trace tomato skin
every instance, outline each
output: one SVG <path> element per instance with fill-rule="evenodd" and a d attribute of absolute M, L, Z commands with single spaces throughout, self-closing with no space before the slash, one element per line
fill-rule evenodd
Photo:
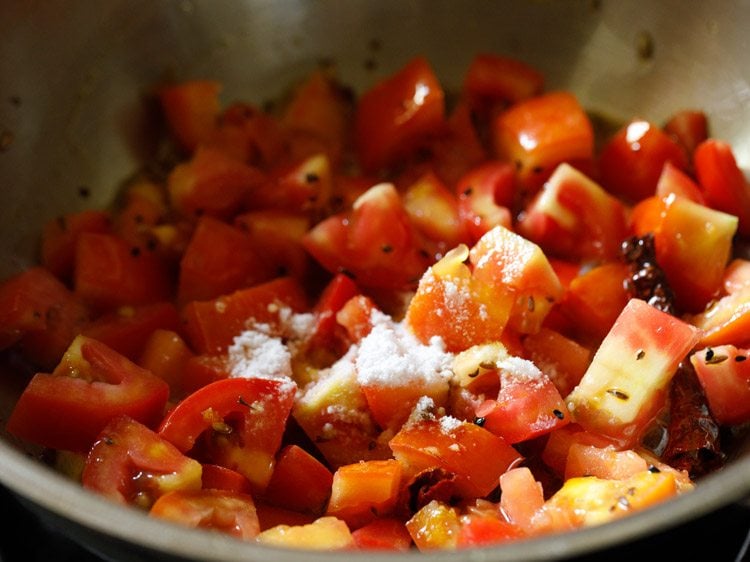
<path fill-rule="evenodd" d="M 280 445 L 287 419 L 293 403 L 296 385 L 290 381 L 263 379 L 230 378 L 212 383 L 197 390 L 177 404 L 163 420 L 159 428 L 159 434 L 184 452 L 191 451 L 197 444 L 205 447 L 204 453 L 211 462 L 238 471 L 249 479 L 254 489 L 263 490 L 271 477 L 274 464 L 274 457 Z M 202 436 L 206 437 L 203 443 L 197 443 Z"/>
<path fill-rule="evenodd" d="M 185 395 L 183 380 L 186 364 L 194 355 L 181 335 L 172 329 L 156 328 L 148 337 L 138 360 L 138 364 L 162 379 L 170 386 L 170 398 L 174 399 L 181 398 Z"/>
<path fill-rule="evenodd" d="M 161 417 L 168 397 L 169 387 L 164 381 L 133 363 L 104 344 L 83 336 L 78 336 L 71 344 L 61 362 L 52 374 L 37 374 L 30 381 L 13 410 L 7 425 L 10 432 L 29 441 L 51 448 L 74 451 L 86 451 L 109 421 L 120 415 L 127 415 L 147 425 L 156 424 Z"/>
<path fill-rule="evenodd" d="M 708 119 L 705 113 L 699 110 L 682 110 L 671 116 L 664 125 L 663 130 L 668 134 L 679 144 L 683 147 L 688 155 L 692 156 L 697 146 L 709 137 L 708 126 Z"/>
<path fill-rule="evenodd" d="M 148 509 L 157 497 L 174 490 L 200 490 L 202 469 L 198 462 L 185 456 L 172 445 L 145 426 L 128 416 L 124 415 L 113 418 L 103 429 L 88 453 L 82 476 L 83 487 L 97 492 L 119 503 L 131 504 Z"/>
<path fill-rule="evenodd" d="M 670 162 L 683 171 L 689 166 L 685 150 L 660 128 L 653 124 L 643 120 L 633 120 L 619 131 L 604 144 L 599 156 L 599 165 L 602 185 L 610 192 L 630 202 L 636 202 L 654 195 L 657 183 L 665 163 Z"/>
<path fill-rule="evenodd" d="M 738 425 L 750 421 L 750 367 L 747 363 L 746 359 L 750 350 L 738 348 L 733 345 L 722 345 L 714 347 L 697 350 L 690 358 L 700 382 L 705 392 L 711 413 L 719 423 L 727 425 Z"/>
<path fill-rule="evenodd" d="M 367 173 L 392 164 L 395 159 L 414 149 L 418 143 L 444 126 L 445 112 L 444 91 L 425 57 L 416 57 L 397 72 L 376 85 L 362 95 L 357 106 L 354 124 L 354 141 L 360 164 Z"/>
<path fill-rule="evenodd" d="M 149 511 L 149 515 L 155 517 L 179 523 L 190 527 L 208 529 L 225 533 L 244 540 L 251 540 L 260 533 L 260 525 L 252 496 L 244 493 L 212 489 L 202 490 L 183 490 L 170 492 L 159 497 Z"/>
<path fill-rule="evenodd" d="M 223 466 L 206 463 L 202 465 L 202 489 L 211 489 L 237 493 L 250 494 L 252 490 L 249 480 L 243 475 L 238 472 Z"/>

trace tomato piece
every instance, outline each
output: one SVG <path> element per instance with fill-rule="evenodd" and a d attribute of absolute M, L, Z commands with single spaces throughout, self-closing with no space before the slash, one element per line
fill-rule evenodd
<path fill-rule="evenodd" d="M 197 149 L 189 161 L 179 164 L 172 169 L 167 179 L 167 186 L 171 205 L 179 213 L 187 217 L 206 215 L 227 219 L 238 211 L 252 188 L 265 182 L 265 175 L 257 169 L 231 157 L 219 149 L 201 146 Z"/>
<path fill-rule="evenodd" d="M 487 430 L 472 423 L 450 420 L 428 419 L 412 424 L 407 424 L 390 440 L 389 445 L 396 459 L 403 463 L 410 473 L 417 473 L 424 469 L 438 467 L 456 475 L 457 491 L 465 498 L 484 497 L 497 486 L 499 476 L 520 459 L 521 455 L 500 437 Z"/>
<path fill-rule="evenodd" d="M 636 202 L 654 195 L 659 177 L 666 162 L 670 162 L 680 170 L 685 170 L 688 165 L 688 159 L 684 149 L 659 127 L 647 121 L 635 119 L 622 128 L 605 143 L 600 152 L 599 163 L 602 185 L 610 192 L 630 202 Z"/>
<path fill-rule="evenodd" d="M 728 143 L 717 139 L 708 139 L 700 144 L 694 151 L 694 164 L 696 176 L 708 206 L 718 210 L 738 217 L 739 223 L 738 229 L 741 234 L 746 235 L 750 234 L 750 185 L 738 165 L 731 147 Z"/>
<path fill-rule="evenodd" d="M 208 529 L 228 534 L 244 540 L 254 539 L 260 533 L 260 526 L 253 499 L 249 494 L 212 489 L 172 491 L 159 497 L 150 509 L 149 515 L 195 528 Z"/>
<path fill-rule="evenodd" d="M 316 216 L 327 212 L 333 195 L 333 181 L 331 164 L 326 154 L 318 153 L 286 166 L 279 166 L 273 169 L 266 181 L 255 187 L 249 191 L 245 202 L 247 207 L 251 209 L 276 209 Z"/>
<path fill-rule="evenodd" d="M 316 516 L 282 508 L 267 503 L 255 497 L 256 511 L 259 519 L 261 531 L 265 531 L 278 526 L 283 526 L 284 528 L 308 525 L 314 522 L 317 518 Z"/>
<path fill-rule="evenodd" d="M 403 289 L 415 285 L 429 261 L 429 257 L 422 256 L 419 251 L 417 234 L 402 203 L 400 196 L 392 184 L 383 183 L 374 186 L 356 200 L 350 212 L 341 213 L 328 218 L 314 226 L 303 238 L 303 245 L 320 264 L 331 273 L 348 273 L 360 286 L 391 289 Z"/>
<path fill-rule="evenodd" d="M 541 453 L 541 459 L 557 476 L 564 478 L 568 455 L 573 444 L 589 445 L 602 448 L 616 446 L 612 440 L 600 434 L 584 430 L 578 423 L 571 423 L 550 432 Z"/>
<path fill-rule="evenodd" d="M 473 168 L 461 177 L 456 185 L 456 192 L 458 199 L 458 208 L 459 216 L 464 225 L 471 243 L 478 241 L 483 235 L 498 225 L 510 229 L 513 223 L 513 217 L 511 211 L 514 207 L 516 195 L 515 182 L 515 169 L 512 164 L 498 161 L 490 161 Z"/>
<path fill-rule="evenodd" d="M 455 549 L 457 544 L 457 537 L 460 530 L 459 516 L 456 509 L 436 500 L 433 500 L 424 506 L 406 522 L 406 526 L 416 547 L 422 552 L 439 549 Z"/>
<path fill-rule="evenodd" d="M 722 345 L 714 347 L 709 347 L 697 351 L 690 356 L 690 360 L 706 395 L 711 413 L 719 423 L 729 425 L 738 425 L 750 420 L 750 365 L 747 365 L 748 349 L 738 348 L 733 345 Z"/>
<path fill-rule="evenodd" d="M 336 313 L 336 322 L 346 330 L 349 340 L 353 343 L 357 343 L 369 334 L 372 329 L 372 315 L 373 311 L 378 309 L 373 300 L 364 295 L 357 295 L 347 301 L 341 309 Z"/>
<path fill-rule="evenodd" d="M 271 479 L 263 495 L 264 500 L 275 506 L 281 507 L 286 509 L 318 515 L 322 514 L 330 496 L 333 482 L 333 473 L 321 462 L 299 446 L 291 444 L 286 446 L 279 452 Z"/>
<path fill-rule="evenodd" d="M 221 83 L 214 81 L 194 80 L 161 87 L 158 91 L 158 96 L 171 131 L 177 140 L 185 150 L 192 152 L 198 144 L 210 137 L 215 127 L 220 111 L 219 95 L 221 90 Z"/>
<path fill-rule="evenodd" d="M 660 220 L 654 232 L 654 242 L 657 261 L 662 268 L 674 293 L 677 306 L 682 310 L 693 312 L 702 311 L 711 300 L 720 292 L 724 271 L 731 256 L 733 240 L 738 227 L 738 220 L 734 215 L 715 210 L 679 197 L 668 197 L 662 201 Z"/>
<path fill-rule="evenodd" d="M 200 489 L 202 469 L 200 463 L 184 455 L 171 444 L 158 436 L 154 431 L 124 414 L 114 418 L 103 428 L 88 454 L 82 476 L 83 487 L 95 491 L 119 503 L 131 504 L 146 509 L 150 508 L 156 499 L 165 494 L 179 490 L 195 491 Z"/>
<path fill-rule="evenodd" d="M 682 171 L 670 161 L 667 161 L 664 166 L 657 182 L 655 195 L 659 198 L 664 198 L 671 194 L 688 199 L 699 204 L 705 204 L 705 199 L 700 188 L 689 175 Z"/>
<path fill-rule="evenodd" d="M 202 464 L 202 490 L 210 489 L 245 494 L 250 494 L 252 490 L 249 480 L 243 475 L 236 471 L 223 466 L 211 464 Z"/>
<path fill-rule="evenodd" d="M 246 327 L 248 320 L 252 319 L 258 323 L 265 323 L 276 326 L 280 324 L 280 314 L 283 309 L 299 312 L 307 308 L 306 295 L 298 282 L 288 277 L 280 278 L 207 301 L 191 301 L 182 310 L 188 340 L 197 352 L 211 354 L 223 352 Z"/>
<path fill-rule="evenodd" d="M 570 422 L 570 415 L 561 395 L 550 378 L 543 373 L 531 362 L 517 357 L 510 357 L 497 365 L 501 380 L 499 393 L 496 399 L 486 400 L 476 410 L 476 418 L 484 420 L 483 427 L 493 433 L 502 437 L 505 442 L 513 444 L 543 435 Z"/>
<path fill-rule="evenodd" d="M 238 215 L 234 219 L 234 224 L 246 233 L 251 240 L 256 253 L 263 262 L 263 270 L 272 272 L 276 275 L 283 276 L 289 275 L 300 280 L 304 279 L 312 261 L 302 245 L 302 238 L 311 226 L 311 220 L 308 216 L 298 212 L 291 212 L 280 210 L 271 209 L 266 210 L 251 211 Z"/>
<path fill-rule="evenodd" d="M 430 171 L 421 176 L 418 180 L 407 188 L 403 200 L 404 207 L 412 222 L 421 233 L 436 244 L 437 252 L 441 255 L 465 240 L 465 230 L 460 218 L 457 200 L 437 175 Z"/>
<path fill-rule="evenodd" d="M 418 56 L 397 72 L 377 84 L 361 96 L 357 105 L 354 121 L 354 142 L 360 163 L 366 172 L 371 172 L 394 163 L 396 159 L 409 153 L 425 138 L 440 131 L 445 125 L 445 97 L 440 83 L 426 59 Z"/>
<path fill-rule="evenodd" d="M 456 548 L 461 549 L 495 545 L 521 538 L 524 534 L 516 526 L 497 515 L 479 514 L 471 513 L 460 517 L 460 527 L 456 543 Z"/>
<path fill-rule="evenodd" d="M 396 459 L 363 461 L 339 467 L 334 474 L 330 498 L 326 514 L 346 521 L 350 528 L 357 528 L 369 523 L 379 516 L 391 514 L 399 496 L 402 474 L 402 466 Z"/>
<path fill-rule="evenodd" d="M 616 259 L 619 255 L 621 242 L 627 235 L 625 208 L 622 203 L 585 175 L 568 164 L 561 164 L 556 169 L 543 188 L 528 205 L 518 225 L 518 232 L 541 246 L 547 253 L 571 261 Z"/>
<path fill-rule="evenodd" d="M 125 305 L 137 305 L 169 300 L 171 296 L 173 283 L 166 263 L 158 255 L 132 247 L 124 240 L 113 235 L 86 232 L 79 235 L 76 250 L 76 259 L 74 275 L 74 291 L 81 299 L 100 310 L 111 309 Z"/>
<path fill-rule="evenodd" d="M 41 264 L 58 278 L 66 280 L 72 276 L 75 261 L 76 243 L 81 232 L 107 233 L 111 231 L 111 217 L 109 212 L 97 210 L 84 210 L 79 212 L 69 213 L 48 221 L 43 228 L 41 247 Z"/>
<path fill-rule="evenodd" d="M 227 358 L 225 354 L 219 355 L 200 354 L 188 358 L 184 365 L 181 380 L 181 384 L 182 396 L 187 395 L 213 382 L 226 379 L 230 377 L 230 369 Z"/>
<path fill-rule="evenodd" d="M 539 71 L 521 60 L 488 53 L 481 53 L 474 56 L 464 77 L 463 94 L 468 97 L 472 106 L 480 108 L 501 103 L 517 103 L 521 101 L 541 94 L 544 86 L 544 77 Z"/>
<path fill-rule="evenodd" d="M 194 300 L 209 300 L 231 292 L 267 281 L 275 276 L 275 270 L 268 269 L 256 252 L 255 247 L 251 239 L 241 230 L 209 216 L 199 219 L 189 243 L 180 262 L 177 298 L 179 302 L 184 303 Z"/>
<path fill-rule="evenodd" d="M 113 233 L 125 240 L 134 247 L 138 247 L 141 251 L 152 250 L 155 242 L 151 229 L 164 221 L 168 213 L 166 193 L 162 186 L 145 179 L 139 179 L 127 187 L 124 194 L 122 206 L 118 208 L 113 218 Z"/>
<path fill-rule="evenodd" d="M 84 336 L 78 336 L 71 344 L 60 363 L 51 374 L 39 373 L 32 378 L 16 404 L 7 425 L 9 431 L 20 438 L 51 448 L 75 451 L 86 451 L 109 421 L 120 415 L 127 415 L 147 425 L 156 424 L 161 417 L 168 397 L 169 389 L 166 383 L 105 345 Z"/>
<path fill-rule="evenodd" d="M 495 150 L 499 158 L 516 164 L 518 182 L 523 189 L 531 193 L 537 191 L 558 165 L 563 162 L 573 163 L 588 162 L 593 159 L 594 143 L 593 129 L 590 120 L 576 98 L 570 93 L 561 91 L 544 94 L 530 98 L 513 105 L 499 115 L 492 124 L 492 133 Z"/>
<path fill-rule="evenodd" d="M 379 518 L 353 531 L 352 536 L 356 545 L 359 550 L 392 551 L 397 551 L 406 552 L 410 550 L 412 544 L 412 540 L 404 522 L 398 519 L 390 518 Z"/>
<path fill-rule="evenodd" d="M 574 336 L 583 341 L 598 345 L 610 330 L 629 300 L 629 295 L 625 287 L 625 281 L 630 275 L 628 267 L 624 263 L 614 262 L 606 262 L 582 273 L 571 280 L 560 302 L 559 311 L 570 323 Z"/>
<path fill-rule="evenodd" d="M 533 333 L 538 331 L 544 319 L 551 308 L 562 296 L 562 287 L 555 273 L 543 252 L 537 245 L 499 225 L 487 233 L 470 249 L 469 258 L 473 268 L 473 277 L 494 288 L 496 293 L 508 293 L 513 300 L 513 306 L 510 314 L 509 325 L 520 333 Z"/>
<path fill-rule="evenodd" d="M 700 339 L 700 333 L 698 329 L 637 299 L 631 299 L 626 306 L 596 352 L 591 364 L 578 385 L 565 400 L 576 422 L 591 431 L 597 431 L 627 446 L 634 445 L 663 402 L 665 391 L 679 364 Z"/>
<path fill-rule="evenodd" d="M 708 128 L 708 119 L 705 113 L 699 110 L 692 110 L 688 109 L 679 111 L 670 117 L 664 125 L 664 132 L 668 134 L 679 144 L 683 147 L 688 155 L 692 156 L 697 146 L 709 137 Z"/>
<path fill-rule="evenodd" d="M 89 319 L 89 310 L 65 285 L 46 269 L 41 267 L 32 267 L 5 280 L 0 286 L 0 349 L 5 349 L 15 344 L 19 345 L 24 356 L 36 364 L 51 369 L 56 365 L 82 325 Z"/>
<path fill-rule="evenodd" d="M 170 398 L 181 398 L 186 394 L 183 383 L 183 375 L 185 371 L 185 367 L 190 358 L 195 356 L 181 335 L 173 330 L 162 328 L 156 328 L 148 337 L 137 363 L 163 380 L 170 386 Z"/>
<path fill-rule="evenodd" d="M 565 471 L 565 479 L 586 476 L 593 476 L 598 478 L 614 480 L 624 479 L 643 471 L 648 470 L 649 466 L 645 459 L 632 450 L 619 451 L 611 447 L 600 447 L 578 443 L 573 443 L 570 447 L 568 452 Z"/>
<path fill-rule="evenodd" d="M 255 490 L 264 490 L 272 475 L 275 454 L 279 448 L 287 419 L 292 406 L 296 385 L 290 380 L 229 378 L 212 383 L 199 389 L 184 399 L 163 419 L 158 433 L 172 443 L 180 450 L 187 453 L 197 446 L 204 448 L 203 454 L 210 462 L 235 470 L 248 478 Z"/>
<path fill-rule="evenodd" d="M 81 333 L 104 344 L 133 361 L 137 361 L 141 354 L 146 343 L 154 331 L 159 329 L 170 330 L 175 332 L 181 329 L 179 314 L 175 306 L 170 302 L 159 302 L 137 306 L 123 306 L 111 312 L 104 314 L 82 327 Z"/>
<path fill-rule="evenodd" d="M 343 88 L 323 69 L 316 69 L 295 89 L 292 99 L 284 109 L 281 119 L 281 125 L 291 138 L 292 154 L 298 154 L 302 149 L 312 146 L 313 151 L 323 148 L 332 163 L 339 163 L 349 139 L 349 119 L 353 109 Z"/>
<path fill-rule="evenodd" d="M 315 354 L 320 347 L 339 356 L 345 352 L 345 342 L 340 331 L 341 327 L 337 320 L 336 315 L 348 301 L 359 294 L 359 289 L 354 281 L 344 274 L 337 274 L 329 282 L 324 289 L 313 308 L 313 312 L 316 317 L 316 323 L 312 333 L 307 341 L 307 345 Z"/>
<path fill-rule="evenodd" d="M 406 323 L 419 340 L 426 344 L 433 336 L 440 336 L 449 351 L 457 352 L 478 344 L 499 340 L 507 323 L 514 299 L 481 280 L 475 278 L 464 261 L 469 257 L 469 250 L 464 244 L 450 252 L 423 275 L 416 293 L 411 299 L 406 314 Z"/>
<path fill-rule="evenodd" d="M 271 546 L 296 549 L 317 550 L 351 550 L 354 546 L 354 541 L 351 532 L 345 522 L 333 517 L 326 516 L 317 519 L 310 524 L 296 525 L 279 525 L 266 530 L 260 533 L 256 539 L 259 543 Z"/>
<path fill-rule="evenodd" d="M 509 470 L 500 476 L 500 487 L 501 491 L 500 506 L 502 513 L 520 530 L 527 533 L 533 531 L 535 515 L 543 508 L 545 502 L 542 485 L 535 479 L 529 467 L 516 467 Z"/>
<path fill-rule="evenodd" d="M 523 340 L 523 347 L 531 361 L 544 373 L 549 377 L 562 396 L 566 396 L 578 383 L 588 367 L 591 360 L 592 354 L 590 349 L 552 329 L 544 327 L 537 333 L 526 336 Z"/>

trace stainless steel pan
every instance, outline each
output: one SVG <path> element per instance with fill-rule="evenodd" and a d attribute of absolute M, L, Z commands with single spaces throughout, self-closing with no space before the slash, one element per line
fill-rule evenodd
<path fill-rule="evenodd" d="M 360 90 L 404 64 L 414 54 L 426 54 L 446 86 L 457 88 L 472 55 L 483 50 L 516 56 L 543 70 L 549 88 L 572 88 L 587 108 L 624 119 L 637 115 L 659 122 L 679 108 L 701 108 L 709 114 L 713 134 L 732 142 L 741 166 L 750 167 L 750 60 L 747 56 L 750 2 L 590 0 L 507 1 L 223 0 L 113 0 L 97 2 L 70 0 L 4 0 L 0 5 L 0 275 L 5 276 L 33 263 L 40 224 L 61 212 L 108 204 L 119 184 L 150 153 L 154 116 L 146 100 L 149 86 L 166 77 L 222 79 L 225 99 L 261 102 L 277 96 L 323 59 L 335 61 L 342 79 Z M 121 560 L 166 559 L 301 561 L 349 559 L 380 560 L 381 555 L 314 553 L 261 549 L 222 536 L 176 527 L 114 505 L 71 484 L 29 456 L 19 444 L 6 435 L 0 441 L 0 481 L 56 525 L 100 553 Z M 745 497 L 750 493 L 750 447 L 746 443 L 725 469 L 701 481 L 696 491 L 649 511 L 598 528 L 467 553 L 463 560 L 543 559 L 581 554 L 653 534 Z M 6 417 L 23 381 L 6 374 L 0 381 L 0 419 Z M 384 556 L 389 560 L 416 560 L 420 554 Z M 432 561 L 457 559 L 449 553 L 430 555 Z"/>

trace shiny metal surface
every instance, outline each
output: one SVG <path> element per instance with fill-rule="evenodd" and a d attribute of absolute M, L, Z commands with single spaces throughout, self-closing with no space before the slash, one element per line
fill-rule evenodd
<path fill-rule="evenodd" d="M 426 55 L 447 87 L 457 88 L 472 54 L 482 51 L 503 53 L 524 59 L 544 71 L 548 89 L 571 88 L 587 108 L 622 119 L 637 115 L 659 122 L 678 109 L 698 107 L 709 113 L 713 135 L 732 142 L 741 166 L 750 167 L 750 60 L 747 56 L 750 3 L 739 1 L 711 2 L 675 0 L 646 3 L 634 0 L 407 1 L 403 0 L 256 0 L 252 1 L 128 0 L 89 2 L 78 0 L 4 0 L 0 5 L 0 271 L 2 277 L 34 262 L 40 223 L 64 211 L 108 204 L 121 181 L 154 149 L 152 132 L 157 120 L 148 101 L 149 88 L 163 78 L 215 77 L 225 83 L 224 100 L 262 101 L 274 97 L 324 59 L 336 62 L 342 80 L 361 90 L 418 54 Z M 419 555 L 316 554 L 252 547 L 225 537 L 178 528 L 92 496 L 28 457 L 7 435 L 0 442 L 0 481 L 92 548 L 120 560 L 165 559 L 169 556 L 205 560 L 321 561 L 326 560 L 415 560 Z M 603 527 L 463 554 L 461 559 L 478 561 L 549 558 L 582 554 L 664 529 L 750 494 L 750 455 L 744 454 L 721 472 L 701 482 L 698 490 L 652 510 Z M 0 388 L 0 418 L 5 419 L 20 384 L 6 375 Z M 430 560 L 455 560 L 455 555 L 431 554 Z"/>

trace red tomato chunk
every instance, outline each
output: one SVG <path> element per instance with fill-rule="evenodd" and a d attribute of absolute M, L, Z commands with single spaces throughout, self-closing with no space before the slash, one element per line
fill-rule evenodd
<path fill-rule="evenodd" d="M 708 114 L 683 108 L 662 125 L 641 118 L 629 120 L 610 137 L 599 131 L 574 92 L 545 90 L 543 74 L 526 63 L 497 54 L 480 53 L 471 61 L 459 90 L 450 94 L 429 61 L 419 56 L 354 97 L 329 68 L 315 69 L 275 109 L 266 111 L 242 101 L 225 106 L 216 79 L 162 84 L 156 90 L 174 147 L 167 174 L 138 173 L 114 206 L 68 214 L 41 225 L 41 263 L 0 283 L 0 350 L 10 366 L 25 362 L 31 371 L 6 427 L 84 487 L 167 520 L 265 544 L 295 548 L 405 551 L 483 547 L 604 523 L 691 490 L 701 475 L 720 467 L 727 452 L 716 436 L 750 422 L 750 263 L 734 251 L 750 236 L 750 188 L 727 141 L 709 136 Z"/>

